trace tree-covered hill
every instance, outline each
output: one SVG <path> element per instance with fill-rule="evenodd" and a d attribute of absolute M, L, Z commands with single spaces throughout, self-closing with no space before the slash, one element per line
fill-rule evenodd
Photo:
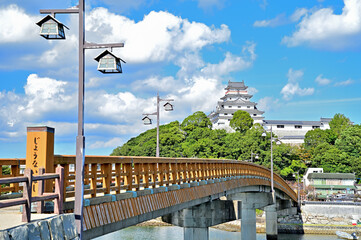
<path fill-rule="evenodd" d="M 160 126 L 160 157 L 169 157 L 209 158 L 249 160 L 253 157 L 253 162 L 270 167 L 270 132 L 266 137 L 262 137 L 263 127 L 258 124 L 250 124 L 250 116 L 241 111 L 232 118 L 232 126 L 235 131 L 230 133 L 220 129 L 212 130 L 210 121 L 203 112 L 196 112 L 188 117 L 181 123 L 176 121 Z M 307 167 L 323 167 L 326 172 L 354 172 L 360 178 L 361 166 L 361 125 L 351 125 L 350 120 L 341 114 L 336 114 L 330 123 L 331 129 L 326 130 L 316 129 L 308 132 L 305 137 L 305 143 L 301 146 L 292 146 L 287 144 L 273 145 L 274 171 L 289 179 L 298 170 L 302 175 Z M 138 136 L 131 139 L 125 144 L 114 149 L 111 155 L 116 156 L 155 156 L 156 150 L 156 127 L 142 133 Z"/>

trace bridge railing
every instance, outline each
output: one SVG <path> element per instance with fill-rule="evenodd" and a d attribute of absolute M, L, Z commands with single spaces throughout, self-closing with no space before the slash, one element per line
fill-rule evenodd
<path fill-rule="evenodd" d="M 123 191 L 135 191 L 147 188 L 151 188 L 211 179 L 245 175 L 263 177 L 270 179 L 270 172 L 267 168 L 251 163 L 234 160 L 206 159 L 180 158 L 170 158 L 115 156 L 86 156 L 85 159 L 84 195 L 90 197 L 94 197 L 101 193 L 108 194 L 112 192 L 119 193 Z M 74 185 L 75 187 L 75 156 L 71 155 L 54 155 L 54 162 L 55 167 L 59 165 L 64 168 L 64 198 L 75 196 Z M 280 188 L 292 197 L 295 193 L 283 179 L 279 175 L 274 174 L 275 187 Z M 14 165 L 18 163 L 13 159 Z"/>
<path fill-rule="evenodd" d="M 25 168 L 25 159 L 21 158 L 23 159 L 0 159 L 0 179 L 3 178 L 14 177 L 23 176 L 24 174 L 22 170 L 21 172 L 21 169 L 22 165 L 24 170 Z M 20 190 L 22 190 L 22 186 L 19 185 L 19 183 L 12 183 L 10 184 L 3 184 L 1 185 L 0 194 L 8 192 L 17 192 Z M 3 172 L 6 172 L 9 171 L 9 174 L 3 174 Z"/>
<path fill-rule="evenodd" d="M 22 205 L 24 206 L 23 210 L 22 221 L 25 222 L 30 222 L 31 218 L 31 208 L 32 202 L 40 202 L 38 209 L 42 213 L 43 203 L 46 200 L 50 200 L 55 199 L 54 204 L 54 213 L 58 214 L 62 213 L 63 209 L 63 186 L 64 172 L 62 167 L 56 167 L 56 173 L 44 173 L 44 169 L 41 170 L 41 175 L 35 176 L 30 168 L 24 170 L 24 176 L 10 177 L 5 177 L 0 179 L 0 184 L 9 184 L 24 183 L 22 197 L 6 200 L 0 200 L 0 208 L 4 208 L 13 206 Z M 44 180 L 48 180 L 50 179 L 55 179 L 55 192 L 44 192 Z M 32 196 L 33 188 L 33 182 L 39 182 L 39 190 L 37 196 Z"/>

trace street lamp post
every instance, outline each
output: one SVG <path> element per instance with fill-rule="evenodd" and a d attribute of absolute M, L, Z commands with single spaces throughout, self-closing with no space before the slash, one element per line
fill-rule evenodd
<path fill-rule="evenodd" d="M 259 155 L 256 153 L 251 152 L 251 161 L 253 164 L 253 157 L 254 155 L 256 160 L 257 159 L 259 158 Z"/>
<path fill-rule="evenodd" d="M 300 206 L 300 188 L 299 179 L 300 179 L 299 175 L 299 171 L 296 172 L 298 173 L 294 173 L 293 176 L 296 177 L 297 175 L 297 194 L 298 206 Z"/>
<path fill-rule="evenodd" d="M 274 186 L 274 182 L 273 165 L 273 143 L 274 139 L 273 138 L 272 126 L 271 124 L 270 131 L 271 135 L 270 139 L 271 147 L 271 189 L 273 200 L 275 200 Z M 262 135 L 264 137 L 266 137 L 267 136 L 266 132 L 263 132 Z M 281 143 L 278 139 L 276 142 L 277 145 L 280 145 Z"/>
<path fill-rule="evenodd" d="M 175 100 L 173 99 L 162 99 L 159 97 L 159 93 L 157 93 L 157 111 L 153 113 L 147 114 L 142 114 L 146 116 L 142 119 L 145 125 L 148 125 L 152 123 L 151 120 L 148 116 L 151 115 L 156 115 L 157 117 L 157 127 L 156 146 L 156 157 L 159 157 L 159 130 L 160 114 L 160 110 L 159 106 L 162 101 L 166 102 L 168 103 L 164 104 L 164 109 L 167 111 L 172 111 L 173 109 L 173 105 L 168 102 L 173 101 Z"/>
<path fill-rule="evenodd" d="M 75 7 L 67 9 L 50 9 L 40 10 L 40 14 L 51 14 L 51 18 L 47 17 L 37 23 L 41 28 L 40 35 L 47 39 L 65 39 L 65 34 L 62 27 L 63 25 L 54 18 L 56 14 L 79 14 L 79 48 L 78 52 L 79 60 L 79 71 L 78 94 L 78 134 L 76 138 L 76 153 L 75 196 L 75 202 L 74 211 L 76 220 L 76 224 L 80 239 L 82 239 L 83 225 L 83 216 L 84 182 L 85 145 L 84 126 L 84 68 L 85 60 L 84 62 L 85 49 L 113 48 L 124 47 L 124 43 L 99 44 L 87 42 L 85 40 L 85 15 L 84 17 L 85 0 L 79 0 L 79 5 Z M 47 34 L 43 34 L 46 29 Z M 61 28 L 56 28 L 56 26 L 60 26 Z M 45 28 L 43 24 L 47 24 Z M 113 72 L 119 72 L 118 70 Z"/>

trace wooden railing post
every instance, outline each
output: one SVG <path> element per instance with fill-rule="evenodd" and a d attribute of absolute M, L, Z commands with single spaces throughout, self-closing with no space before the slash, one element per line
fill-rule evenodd
<path fill-rule="evenodd" d="M 91 172 L 92 178 L 91 176 L 90 186 L 91 184 L 90 189 L 92 190 L 91 193 L 91 197 L 96 197 L 97 180 L 97 164 L 93 163 L 91 165 Z"/>
<path fill-rule="evenodd" d="M 31 207 L 32 189 L 32 175 L 33 173 L 31 169 L 30 168 L 26 168 L 24 172 L 24 176 L 28 179 L 27 180 L 24 185 L 23 190 L 23 198 L 25 198 L 26 202 L 23 206 L 22 221 L 23 222 L 30 222 L 31 220 Z"/>
<path fill-rule="evenodd" d="M 124 179 L 124 184 L 127 185 L 127 189 L 128 191 L 132 191 L 133 185 L 132 164 L 130 163 L 127 163 L 123 164 L 124 171 L 126 174 L 125 178 Z"/>
<path fill-rule="evenodd" d="M 148 163 L 144 163 L 143 166 L 144 175 L 144 179 L 143 179 L 145 184 L 144 186 L 145 188 L 149 188 L 150 184 L 149 183 L 150 174 L 149 176 L 150 168 L 150 164 Z"/>
<path fill-rule="evenodd" d="M 38 183 L 38 194 L 36 195 L 41 196 L 42 196 L 44 192 L 44 182 L 46 181 L 42 180 L 39 180 Z M 43 213 L 44 211 L 44 201 L 39 201 L 37 204 L 37 213 Z M 39 171 L 38 175 L 40 176 L 44 174 L 45 172 L 45 168 L 41 167 L 40 169 L 39 167 Z"/>
<path fill-rule="evenodd" d="M 111 164 L 110 164 L 106 163 L 108 164 L 102 164 L 101 167 L 102 174 L 104 175 L 103 178 L 103 187 L 105 190 L 104 194 L 109 194 L 110 192 L 110 185 L 112 176 L 111 175 L 111 170 L 112 172 L 111 166 L 112 168 Z"/>
<path fill-rule="evenodd" d="M 116 192 L 116 194 L 119 194 L 121 189 L 121 178 L 122 180 L 121 171 L 121 163 L 116 163 L 115 166 L 115 175 L 116 173 L 115 182 L 115 186 L 117 187 Z"/>
<path fill-rule="evenodd" d="M 20 164 L 18 165 L 11 165 L 11 174 L 14 178 L 15 177 L 19 176 L 20 170 Z M 14 192 L 18 192 L 19 190 L 19 183 L 14 183 L 10 185 L 10 186 L 14 188 Z"/>
<path fill-rule="evenodd" d="M 56 169 L 56 174 L 60 175 L 59 176 L 59 178 L 56 178 L 55 181 L 55 193 L 59 195 L 59 197 L 55 199 L 54 200 L 54 213 L 57 214 L 62 214 L 63 212 L 63 208 L 64 190 L 64 168 L 60 166 L 59 165 Z"/>

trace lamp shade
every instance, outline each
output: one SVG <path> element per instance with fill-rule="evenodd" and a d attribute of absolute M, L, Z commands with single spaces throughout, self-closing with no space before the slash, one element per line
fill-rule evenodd
<path fill-rule="evenodd" d="M 65 39 L 65 36 L 64 27 L 68 29 L 70 29 L 50 15 L 48 15 L 45 17 L 37 23 L 36 23 L 39 27 L 40 25 L 40 35 L 46 39 L 55 39 L 53 40 Z"/>
<path fill-rule="evenodd" d="M 94 59 L 98 62 L 98 71 L 102 72 L 103 73 L 122 73 L 121 62 L 121 61 L 125 63 L 122 59 L 116 56 L 107 50 L 106 50 L 103 52 L 98 56 Z"/>
<path fill-rule="evenodd" d="M 152 124 L 152 120 L 147 116 L 145 116 L 142 120 L 144 124 L 144 125 L 148 125 Z"/>
<path fill-rule="evenodd" d="M 173 105 L 168 102 L 165 104 L 164 103 L 164 107 L 165 111 L 173 111 Z"/>

